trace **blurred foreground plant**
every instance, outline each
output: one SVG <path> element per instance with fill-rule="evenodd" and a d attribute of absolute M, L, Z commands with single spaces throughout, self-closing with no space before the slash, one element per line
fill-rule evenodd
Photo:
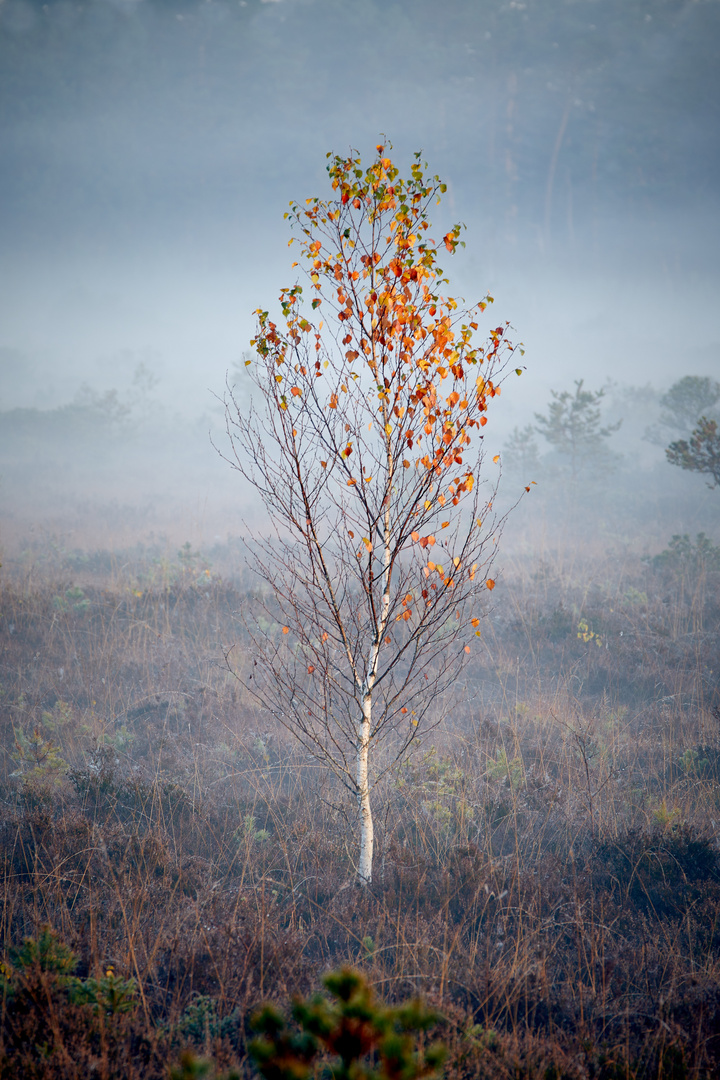
<path fill-rule="evenodd" d="M 296 999 L 292 1008 L 292 1016 L 300 1030 L 289 1029 L 283 1014 L 271 1005 L 266 1005 L 253 1017 L 252 1026 L 259 1033 L 249 1046 L 251 1057 L 263 1080 L 301 1080 L 315 1073 L 315 1062 L 319 1055 L 329 1057 L 322 1073 L 333 1080 L 410 1080 L 435 1074 L 445 1058 L 445 1048 L 436 1042 L 423 1050 L 417 1049 L 417 1035 L 437 1022 L 440 1016 L 416 1000 L 392 1008 L 376 1003 L 372 990 L 361 974 L 346 968 L 325 976 L 323 981 L 333 1000 L 317 995 L 307 1001 Z"/>

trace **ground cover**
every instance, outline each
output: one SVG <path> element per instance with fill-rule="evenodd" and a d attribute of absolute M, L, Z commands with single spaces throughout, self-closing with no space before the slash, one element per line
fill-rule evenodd
<path fill-rule="evenodd" d="M 355 886 L 354 804 L 254 701 L 236 676 L 250 685 L 254 660 L 241 624 L 256 586 L 239 572 L 231 549 L 80 553 L 57 548 L 19 561 L 0 583 L 2 968 L 3 991 L 0 1075 L 42 1077 L 160 1077 L 189 1048 L 222 1070 L 248 1072 L 249 1014 L 264 999 L 280 1004 L 318 989 L 321 973 L 347 963 L 361 970 L 380 997 L 394 1003 L 419 993 L 445 1017 L 436 1031 L 448 1046 L 447 1077 L 714 1076 L 720 1067 L 720 868 L 716 841 L 720 799 L 720 559 L 711 541 L 680 538 L 651 560 L 597 546 L 507 559 L 477 651 L 437 713 L 444 719 L 377 791 L 377 873 L 371 889 Z"/>

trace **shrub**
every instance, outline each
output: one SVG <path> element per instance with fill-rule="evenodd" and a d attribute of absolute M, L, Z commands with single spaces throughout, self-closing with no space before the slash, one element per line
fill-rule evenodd
<path fill-rule="evenodd" d="M 417 1048 L 417 1034 L 437 1023 L 438 1015 L 416 1000 L 396 1007 L 387 1007 L 377 1003 L 365 979 L 357 972 L 345 968 L 325 977 L 323 981 L 333 1000 L 318 995 L 307 1001 L 296 999 L 291 1012 L 297 1028 L 290 1028 L 282 1014 L 274 1006 L 267 1005 L 253 1017 L 252 1025 L 259 1035 L 250 1042 L 249 1051 L 258 1071 L 265 1080 L 302 1080 L 314 1073 L 314 1064 L 319 1055 L 328 1058 L 324 1072 L 331 1080 L 357 1080 L 360 1076 L 372 1080 L 409 1080 L 434 1074 L 444 1059 L 445 1050 L 436 1042 L 423 1050 Z"/>

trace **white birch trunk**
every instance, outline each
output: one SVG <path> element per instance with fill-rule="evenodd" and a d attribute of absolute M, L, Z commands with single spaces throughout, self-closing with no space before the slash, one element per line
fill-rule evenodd
<path fill-rule="evenodd" d="M 371 693 L 367 692 L 363 699 L 363 719 L 358 731 L 357 760 L 357 768 L 356 779 L 360 812 L 361 837 L 358 876 L 361 883 L 367 885 L 371 884 L 374 840 L 374 832 L 370 796 L 368 765 L 371 723 L 371 710 L 372 702 Z"/>
<path fill-rule="evenodd" d="M 374 830 L 371 805 L 368 769 L 372 713 L 372 693 L 377 674 L 380 645 L 386 631 L 390 605 L 390 572 L 391 568 L 390 501 L 388 496 L 385 500 L 382 605 L 379 619 L 374 629 L 374 638 L 362 693 L 362 720 L 358 729 L 356 782 L 360 814 L 361 837 L 358 876 L 361 884 L 371 885 L 374 842 Z M 391 442 L 389 436 L 387 406 L 383 401 L 383 418 L 386 434 L 388 478 L 388 491 L 392 488 L 394 465 Z"/>

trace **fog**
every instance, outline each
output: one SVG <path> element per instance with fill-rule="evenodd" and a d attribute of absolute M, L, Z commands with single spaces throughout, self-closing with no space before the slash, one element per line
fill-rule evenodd
<path fill-rule="evenodd" d="M 255 504 L 210 443 L 222 439 L 221 393 L 237 366 L 253 332 L 253 309 L 271 306 L 291 274 L 284 212 L 290 199 L 328 195 L 325 153 L 356 148 L 368 158 L 382 132 L 403 172 L 417 149 L 450 187 L 436 223 L 466 222 L 465 247 L 447 266 L 453 289 L 473 301 L 491 291 L 496 301 L 488 327 L 507 318 L 526 347 L 527 373 L 509 386 L 487 432 L 493 451 L 548 403 L 551 389 L 616 384 L 605 400 L 609 420 L 624 418 L 615 446 L 626 456 L 617 498 L 633 500 L 629 471 L 665 499 L 661 532 L 717 525 L 717 511 L 702 479 L 673 470 L 642 434 L 658 417 L 657 398 L 684 374 L 720 377 L 718 218 L 720 5 L 714 0 L 654 3 L 637 0 L 537 0 L 374 3 L 369 0 L 239 0 L 91 0 L 42 4 L 5 0 L 0 3 L 0 231 L 0 542 L 7 553 L 18 552 L 34 529 L 61 536 L 69 546 L 121 545 L 150 537 L 207 544 L 241 531 Z M 80 400 L 98 424 L 78 435 L 76 414 L 56 412 Z M 552 506 L 551 478 L 533 494 L 537 506 Z"/>

